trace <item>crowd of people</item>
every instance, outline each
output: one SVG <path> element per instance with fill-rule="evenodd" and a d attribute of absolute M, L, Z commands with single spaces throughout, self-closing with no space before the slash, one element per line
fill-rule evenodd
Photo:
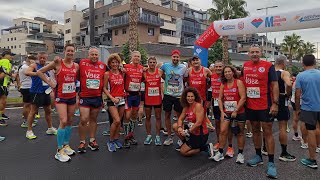
<path fill-rule="evenodd" d="M 150 145 L 153 141 L 156 146 L 169 146 L 173 144 L 173 135 L 179 138 L 176 149 L 184 156 L 192 156 L 201 152 L 207 152 L 210 160 L 221 161 L 225 156 L 234 157 L 233 136 L 237 138 L 237 154 L 236 163 L 245 164 L 244 150 L 245 144 L 245 137 L 252 137 L 256 154 L 245 162 L 253 167 L 263 163 L 262 155 L 268 155 L 267 176 L 273 178 L 278 177 L 274 161 L 275 141 L 273 134 L 273 122 L 279 122 L 279 141 L 282 150 L 278 160 L 285 161 L 295 161 L 296 157 L 288 152 L 288 138 L 287 129 L 290 116 L 289 105 L 293 106 L 293 125 L 294 135 L 292 139 L 296 141 L 301 141 L 301 148 L 309 148 L 309 157 L 301 160 L 302 165 L 317 169 L 316 152 L 320 152 L 320 71 L 315 68 L 316 63 L 314 55 L 305 55 L 302 61 L 304 69 L 296 78 L 285 70 L 287 60 L 285 56 L 278 56 L 275 60 L 275 66 L 270 62 L 261 60 L 261 50 L 259 46 L 253 44 L 248 51 L 250 59 L 237 69 L 230 65 L 225 65 L 218 60 L 208 68 L 201 66 L 201 60 L 198 56 L 194 56 L 189 60 L 187 65 L 180 62 L 180 51 L 176 50 L 171 52 L 172 62 L 166 63 L 158 63 L 156 57 L 149 57 L 145 68 L 141 63 L 141 55 L 139 51 L 132 51 L 129 64 L 124 64 L 121 54 L 112 54 L 107 58 L 105 63 L 99 59 L 99 51 L 95 48 L 91 48 L 88 53 L 88 58 L 81 59 L 78 63 L 74 58 L 75 50 L 75 45 L 69 44 L 64 47 L 64 58 L 56 57 L 47 65 L 48 54 L 40 53 L 36 56 L 28 56 L 23 65 L 19 68 L 17 73 L 12 73 L 10 60 L 15 55 L 8 51 L 3 52 L 0 62 L 0 126 L 7 126 L 4 113 L 10 80 L 14 78 L 23 97 L 23 115 L 24 119 L 21 126 L 27 128 L 26 137 L 31 140 L 37 137 L 32 131 L 32 127 L 36 125 L 35 117 L 38 113 L 39 107 L 43 107 L 48 128 L 45 134 L 52 135 L 57 135 L 57 150 L 54 157 L 61 162 L 66 162 L 77 152 L 70 147 L 70 138 L 74 116 L 80 116 L 78 153 L 85 153 L 88 147 L 93 151 L 99 150 L 99 146 L 96 140 L 97 118 L 101 108 L 106 104 L 110 123 L 109 137 L 107 145 L 109 151 L 114 152 L 122 148 L 127 148 L 138 143 L 134 133 L 136 123 L 142 124 L 143 112 L 145 113 L 145 124 L 147 136 L 143 144 Z M 51 114 L 53 108 L 58 112 L 60 121 L 58 129 L 53 127 Z M 154 110 L 156 133 L 154 137 L 151 132 L 152 123 L 151 119 L 152 109 Z M 209 132 L 215 130 L 217 143 L 210 143 Z M 160 132 L 166 133 L 167 137 L 163 142 L 160 137 Z M 299 120 L 302 137 L 298 134 Z M 177 120 L 172 124 L 172 118 L 173 113 Z M 120 140 L 120 134 L 124 134 L 124 141 Z M 211 123 L 211 117 L 215 120 L 214 127 Z M 165 128 L 162 128 L 162 119 L 164 119 Z M 224 156 L 224 150 L 227 144 L 227 150 Z M 163 109 L 165 118 L 161 116 Z M 0 137 L 1 142 L 6 137 Z"/>

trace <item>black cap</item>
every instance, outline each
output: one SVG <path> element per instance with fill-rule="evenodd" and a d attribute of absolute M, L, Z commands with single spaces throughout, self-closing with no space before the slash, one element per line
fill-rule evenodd
<path fill-rule="evenodd" d="M 15 56 L 16 54 L 10 52 L 12 51 L 5 51 L 2 53 L 2 57 L 5 57 L 3 56 L 8 55 Z"/>
<path fill-rule="evenodd" d="M 196 55 L 193 55 L 191 59 L 191 60 L 196 59 L 200 59 L 200 57 Z"/>

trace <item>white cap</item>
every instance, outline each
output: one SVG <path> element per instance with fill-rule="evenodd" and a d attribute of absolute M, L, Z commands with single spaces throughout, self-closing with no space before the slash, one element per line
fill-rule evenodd
<path fill-rule="evenodd" d="M 214 67 L 215 65 L 213 62 L 210 66 L 210 67 Z"/>

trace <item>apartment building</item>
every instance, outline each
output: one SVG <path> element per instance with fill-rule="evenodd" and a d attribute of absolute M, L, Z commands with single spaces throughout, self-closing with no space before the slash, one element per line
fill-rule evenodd
<path fill-rule="evenodd" d="M 13 26 L 1 30 L 1 35 L 0 48 L 6 49 L 10 49 L 14 53 L 22 55 L 33 54 L 37 53 L 41 51 L 44 51 L 48 53 L 55 53 L 62 52 L 64 44 L 63 41 L 63 36 L 64 26 L 55 21 L 48 20 L 44 18 L 39 17 L 35 17 L 34 19 L 21 18 L 13 19 L 12 23 Z"/>
<path fill-rule="evenodd" d="M 73 43 L 74 44 L 80 44 L 79 41 L 79 37 L 78 39 L 76 38 L 80 36 L 80 24 L 83 20 L 83 12 L 76 9 L 76 5 L 74 5 L 72 9 L 68 11 L 64 12 L 64 29 L 65 27 L 64 34 L 64 43 L 67 44 Z"/>

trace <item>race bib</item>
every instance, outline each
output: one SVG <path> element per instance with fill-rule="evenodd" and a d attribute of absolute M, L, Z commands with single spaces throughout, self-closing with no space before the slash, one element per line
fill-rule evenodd
<path fill-rule="evenodd" d="M 226 110 L 226 111 L 231 112 L 235 111 L 235 110 L 237 106 L 237 101 L 226 101 L 224 102 L 224 106 Z"/>
<path fill-rule="evenodd" d="M 129 91 L 140 91 L 140 88 L 141 84 L 140 83 L 130 82 L 129 85 Z"/>
<path fill-rule="evenodd" d="M 260 88 L 258 87 L 248 87 L 247 90 L 247 97 L 252 98 L 260 98 Z"/>
<path fill-rule="evenodd" d="M 167 87 L 167 91 L 170 93 L 178 93 L 179 91 L 179 87 L 177 86 L 168 85 Z"/>
<path fill-rule="evenodd" d="M 218 99 L 216 98 L 213 99 L 214 103 L 214 106 L 219 106 L 218 101 Z"/>
<path fill-rule="evenodd" d="M 159 96 L 160 95 L 159 88 L 160 87 L 149 87 L 148 90 L 148 96 Z"/>
<path fill-rule="evenodd" d="M 100 85 L 100 80 L 96 79 L 87 79 L 86 82 L 86 87 L 89 89 L 99 89 Z"/>
<path fill-rule="evenodd" d="M 63 83 L 62 89 L 62 93 L 74 93 L 75 91 L 75 83 L 73 82 L 71 83 Z"/>

